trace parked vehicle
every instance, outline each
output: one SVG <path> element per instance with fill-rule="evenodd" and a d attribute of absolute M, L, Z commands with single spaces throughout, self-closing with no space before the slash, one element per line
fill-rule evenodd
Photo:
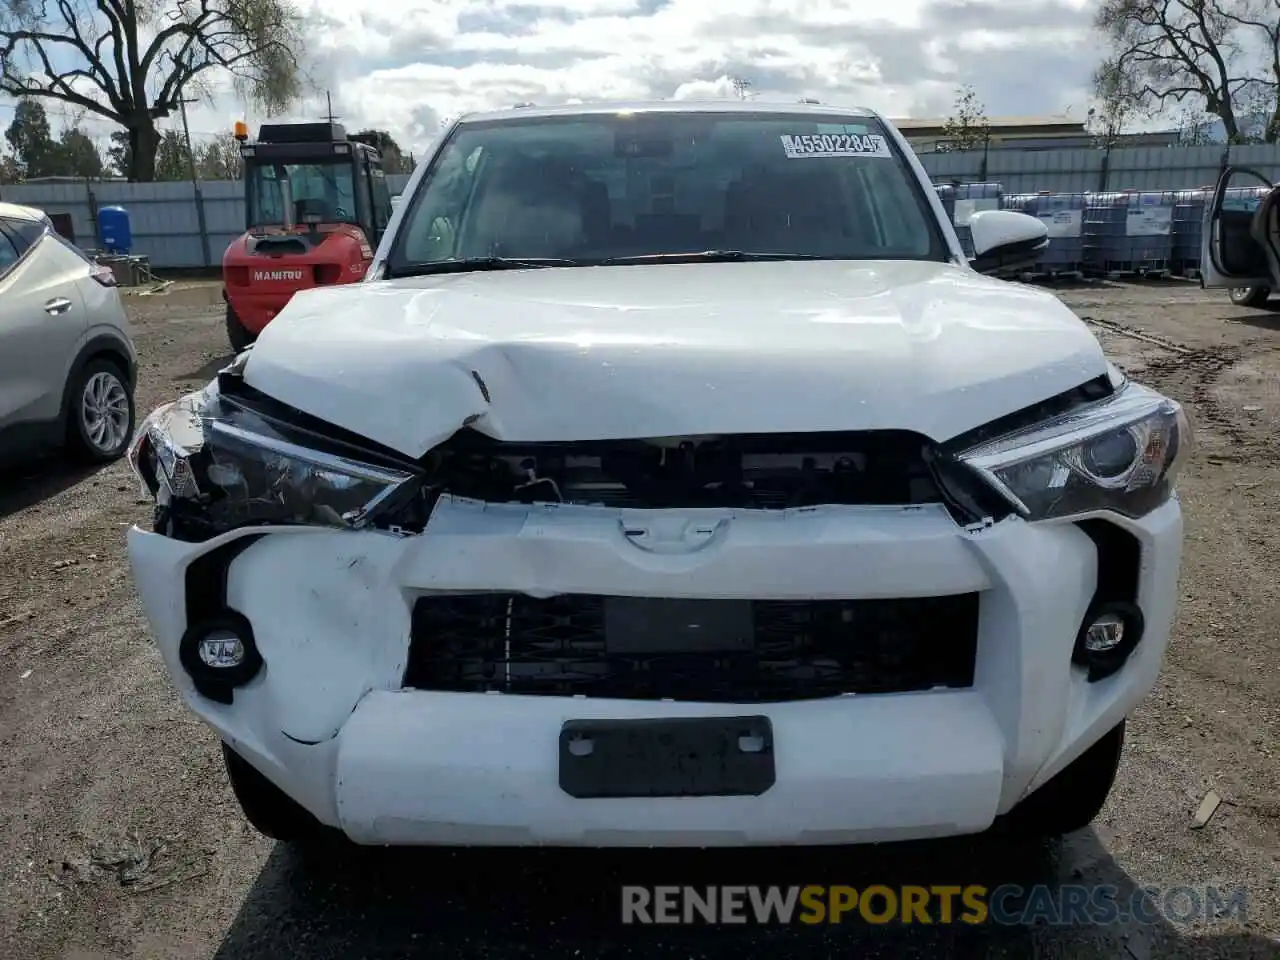
<path fill-rule="evenodd" d="M 1232 303 L 1242 306 L 1246 306 L 1258 308 L 1263 307 L 1269 302 L 1271 293 L 1270 285 L 1259 285 L 1255 286 L 1235 287 L 1229 289 L 1229 295 Z"/>
<path fill-rule="evenodd" d="M 1226 288 L 1233 304 L 1259 308 L 1267 306 L 1273 290 L 1280 289 L 1280 251 L 1275 240 L 1278 224 L 1276 209 L 1277 196 L 1269 179 L 1255 170 L 1239 167 L 1227 167 L 1220 176 L 1211 199 L 1205 206 L 1201 256 L 1201 288 Z M 1251 205 L 1226 203 L 1231 193 L 1255 193 L 1260 186 L 1268 191 L 1260 202 L 1256 198 Z"/>
<path fill-rule="evenodd" d="M 133 435 L 136 356 L 114 274 L 58 235 L 42 210 L 0 202 L 0 465 L 58 448 L 88 462 L 106 462 L 123 456 Z"/>
<path fill-rule="evenodd" d="M 1035 837 L 1084 827 L 1109 795 L 1129 715 L 1158 678 L 1176 602 L 1183 527 L 1174 482 L 1192 438 L 1180 405 L 1122 376 L 1084 323 L 1050 292 L 982 275 L 1039 260 L 1048 241 L 1042 221 L 1010 210 L 974 213 L 970 262 L 917 158 L 895 127 L 872 111 L 734 101 L 521 108 L 457 120 L 410 181 L 364 283 L 302 292 L 210 385 L 151 414 L 131 460 L 160 505 L 154 527 L 128 533 L 133 574 L 171 679 L 191 710 L 221 736 L 230 781 L 248 818 L 267 835 L 303 844 L 334 830 L 361 844 L 704 846 L 882 841 L 982 832 L 998 822 Z"/>
<path fill-rule="evenodd" d="M 343 125 L 335 123 L 263 124 L 257 141 L 247 142 L 247 127 L 237 125 L 245 171 L 246 232 L 231 243 L 222 257 L 227 335 L 234 351 L 247 347 L 297 291 L 320 285 L 354 283 L 362 280 L 393 208 L 379 152 L 373 144 L 348 136 Z"/>

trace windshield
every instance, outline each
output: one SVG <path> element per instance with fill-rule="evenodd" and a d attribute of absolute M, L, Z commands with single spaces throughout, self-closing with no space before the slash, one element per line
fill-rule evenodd
<path fill-rule="evenodd" d="M 283 164 L 266 164 L 252 167 L 248 174 L 251 182 L 248 194 L 250 198 L 249 222 L 254 225 L 283 225 L 285 221 L 281 181 L 287 178 L 294 208 L 292 220 L 296 225 L 311 221 L 324 223 L 357 222 L 351 161 L 345 157 L 334 162 Z"/>
<path fill-rule="evenodd" d="M 948 259 L 944 240 L 915 175 L 877 121 L 868 118 L 770 113 L 663 112 L 463 123 L 455 131 L 414 196 L 390 259 L 390 274 L 455 260 L 554 258 L 574 264 L 726 251 L 834 259 Z"/>

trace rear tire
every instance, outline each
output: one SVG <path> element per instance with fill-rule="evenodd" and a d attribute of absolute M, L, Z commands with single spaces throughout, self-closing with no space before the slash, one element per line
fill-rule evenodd
<path fill-rule="evenodd" d="M 1249 287 L 1230 288 L 1229 293 L 1232 304 L 1254 308 L 1265 307 L 1271 295 L 1270 287 L 1262 286 Z"/>
<path fill-rule="evenodd" d="M 239 319 L 229 302 L 226 308 L 226 328 L 231 347 L 236 354 L 241 353 L 256 341 L 257 335 L 245 327 Z"/>
<path fill-rule="evenodd" d="M 321 824 L 312 814 L 291 798 L 224 742 L 222 748 L 224 763 L 232 790 L 246 818 L 255 829 L 266 837 L 309 851 L 318 851 L 332 846 L 342 838 L 341 832 Z"/>
<path fill-rule="evenodd" d="M 134 396 L 127 377 L 119 365 L 106 358 L 96 358 L 88 362 L 76 375 L 68 392 L 66 435 L 68 451 L 74 460 L 88 464 L 103 464 L 117 460 L 124 455 L 133 436 L 136 415 Z"/>
<path fill-rule="evenodd" d="M 1114 784 L 1121 757 L 1126 723 L 1122 721 L 1083 754 L 1019 804 L 1005 816 L 1003 827 L 1018 838 L 1034 839 L 1054 839 L 1087 827 L 1100 812 Z"/>

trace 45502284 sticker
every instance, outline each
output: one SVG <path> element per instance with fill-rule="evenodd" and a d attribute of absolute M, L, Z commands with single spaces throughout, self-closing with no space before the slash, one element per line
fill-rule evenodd
<path fill-rule="evenodd" d="M 867 156 L 892 159 L 893 154 L 884 136 L 876 134 L 831 134 L 807 135 L 781 135 L 781 141 L 787 158 L 850 156 Z"/>

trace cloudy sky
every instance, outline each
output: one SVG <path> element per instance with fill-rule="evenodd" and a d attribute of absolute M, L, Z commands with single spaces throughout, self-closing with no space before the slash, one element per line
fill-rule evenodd
<path fill-rule="evenodd" d="M 935 117 L 949 114 L 958 84 L 972 83 L 991 116 L 1067 113 L 1082 119 L 1089 106 L 1088 80 L 1098 54 L 1097 38 L 1089 27 L 1093 0 L 618 0 L 376 0 L 298 0 L 308 22 L 307 60 L 316 83 L 332 92 L 334 110 L 350 127 L 388 128 L 407 151 L 428 147 L 442 116 L 529 100 L 541 104 L 574 100 L 720 96 L 732 93 L 732 76 L 747 78 L 757 98 L 791 100 L 807 95 L 830 103 L 868 105 L 894 116 Z M 191 111 L 191 128 L 196 137 L 223 132 L 248 111 L 228 93 Z M 324 93 L 295 109 L 293 120 L 324 115 Z M 253 129 L 265 117 L 247 114 Z"/>

